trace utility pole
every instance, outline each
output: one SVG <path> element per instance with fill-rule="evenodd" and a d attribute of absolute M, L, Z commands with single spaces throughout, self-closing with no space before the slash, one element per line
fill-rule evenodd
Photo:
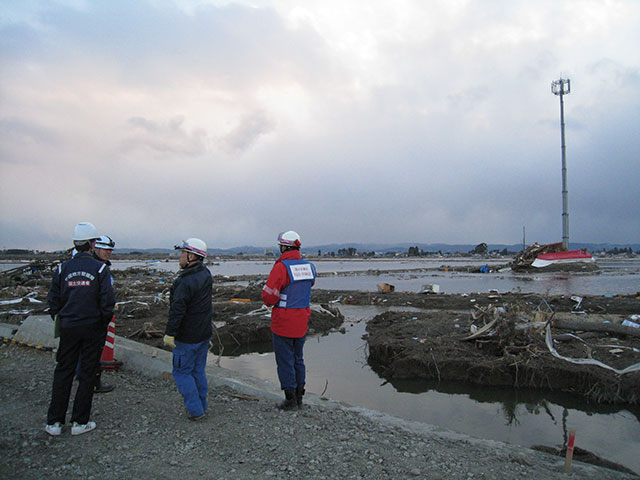
<path fill-rule="evenodd" d="M 565 137 L 564 107 L 563 96 L 570 93 L 570 80 L 561 78 L 552 82 L 551 89 L 553 94 L 560 97 L 561 136 L 562 168 L 562 201 L 563 205 L 562 222 L 563 231 L 562 242 L 562 246 L 564 250 L 569 250 L 569 225 L 568 202 L 567 179 L 566 154 Z"/>

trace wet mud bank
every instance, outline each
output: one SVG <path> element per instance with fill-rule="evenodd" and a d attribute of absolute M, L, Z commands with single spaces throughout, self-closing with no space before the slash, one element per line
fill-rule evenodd
<path fill-rule="evenodd" d="M 221 324 L 214 327 L 211 352 L 218 354 L 222 353 L 236 355 L 240 353 L 256 351 L 270 351 L 270 347 L 272 335 L 270 327 L 270 310 L 257 302 L 247 302 L 242 305 L 234 305 L 234 302 L 221 302 L 214 306 L 214 321 Z M 329 305 L 322 305 L 314 304 L 311 308 L 311 315 L 309 321 L 309 335 L 326 334 L 342 325 L 344 318 L 338 309 Z"/>
<path fill-rule="evenodd" d="M 544 296 L 534 293 L 484 293 L 462 294 L 425 294 L 406 292 L 381 293 L 373 292 L 334 290 L 321 290 L 313 289 L 312 294 L 312 301 L 321 303 L 357 305 L 372 305 L 401 307 L 406 306 L 424 309 L 445 310 L 472 310 L 477 306 L 484 306 L 502 304 L 518 304 L 523 311 L 535 309 L 543 300 L 547 301 L 554 311 L 563 312 L 575 311 L 577 303 L 568 296 Z M 603 296 L 591 295 L 581 296 L 580 312 L 596 314 L 618 314 L 623 315 L 640 314 L 640 292 L 630 295 Z"/>
<path fill-rule="evenodd" d="M 489 311 L 488 318 L 482 319 L 481 307 L 473 312 L 456 311 L 404 312 L 391 311 L 378 315 L 367 323 L 368 363 L 381 376 L 390 379 L 421 379 L 463 382 L 479 385 L 543 389 L 577 394 L 591 402 L 640 405 L 640 370 L 621 374 L 598 365 L 573 363 L 567 359 L 585 359 L 596 360 L 614 369 L 621 370 L 640 363 L 639 340 L 637 336 L 621 334 L 623 328 L 612 334 L 605 332 L 589 332 L 560 330 L 553 327 L 554 322 L 570 321 L 570 315 L 550 314 L 551 346 L 562 359 L 552 354 L 546 341 L 546 322 L 535 322 L 535 314 L 519 305 L 506 305 Z M 619 324 L 624 315 L 599 315 L 595 322 L 608 322 L 613 325 Z M 481 332 L 491 324 L 486 334 Z M 630 329 L 627 333 L 637 333 Z"/>

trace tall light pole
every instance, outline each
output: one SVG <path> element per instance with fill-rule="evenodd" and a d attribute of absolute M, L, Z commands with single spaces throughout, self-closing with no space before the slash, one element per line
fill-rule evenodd
<path fill-rule="evenodd" d="M 562 222 L 563 229 L 562 246 L 564 250 L 568 250 L 569 246 L 569 225 L 568 202 L 567 179 L 566 154 L 565 135 L 564 108 L 563 96 L 570 93 L 570 80 L 561 78 L 552 82 L 551 89 L 553 94 L 560 97 L 561 136 L 562 168 L 562 201 L 563 205 Z"/>

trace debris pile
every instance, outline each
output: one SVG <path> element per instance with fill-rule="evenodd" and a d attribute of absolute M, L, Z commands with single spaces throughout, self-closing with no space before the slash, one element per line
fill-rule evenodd
<path fill-rule="evenodd" d="M 381 284 L 377 284 L 377 286 L 378 292 L 383 293 L 391 293 L 395 291 L 395 286 L 391 284 L 387 283 L 379 283 Z"/>
<path fill-rule="evenodd" d="M 168 317 L 170 288 L 176 274 L 145 266 L 129 268 L 125 270 L 112 269 L 116 298 L 116 335 L 132 338 L 155 347 L 166 348 L 161 341 Z M 213 321 L 216 326 L 211 340 L 217 353 L 227 347 L 227 352 L 242 353 L 237 347 L 249 352 L 256 345 L 268 343 L 267 350 L 271 345 L 270 311 L 263 307 L 261 296 L 261 282 L 251 279 L 246 286 L 228 284 L 229 278 L 214 275 Z M 49 261 L 37 260 L 29 264 L 1 272 L 0 279 L 0 322 L 19 324 L 29 315 L 47 313 L 46 299 L 53 269 L 70 255 Z M 322 306 L 312 305 L 309 334 L 324 334 L 341 326 L 343 318 L 338 309 L 329 305 Z"/>
<path fill-rule="evenodd" d="M 228 353 L 236 354 L 248 351 L 271 351 L 270 308 L 256 303 L 251 304 L 247 302 L 245 309 L 252 306 L 255 308 L 247 312 L 229 316 L 227 312 L 217 314 L 214 307 L 214 319 L 216 326 L 214 330 L 212 351 L 217 354 Z M 318 333 L 325 334 L 334 329 L 338 328 L 342 325 L 344 318 L 338 308 L 328 305 L 312 304 L 309 322 L 309 335 Z M 222 325 L 217 326 L 222 315 L 226 318 Z"/>
<path fill-rule="evenodd" d="M 144 339 L 159 338 L 163 336 L 164 330 L 158 328 L 151 322 L 144 322 L 141 328 L 128 335 L 128 338 L 133 338 Z"/>
<path fill-rule="evenodd" d="M 541 245 L 536 242 L 517 254 L 514 258 L 511 264 L 511 268 L 515 270 L 529 269 L 537 256 L 549 253 L 557 253 L 563 251 L 562 242 Z"/>
<path fill-rule="evenodd" d="M 485 385 L 542 388 L 580 394 L 595 402 L 640 405 L 640 350 L 638 343 L 640 328 L 622 325 L 626 318 L 618 315 L 581 315 L 577 320 L 574 312 L 555 313 L 547 301 L 543 300 L 534 311 L 527 311 L 516 304 L 475 306 L 467 316 L 457 312 L 385 312 L 367 323 L 369 354 L 368 363 L 381 375 L 389 379 L 422 378 L 440 381 L 449 380 Z"/>
<path fill-rule="evenodd" d="M 19 285 L 27 287 L 31 287 L 47 284 L 50 280 L 52 270 L 63 260 L 58 260 L 50 262 L 43 260 L 36 260 L 26 265 L 20 266 L 0 272 L 0 288 Z"/>

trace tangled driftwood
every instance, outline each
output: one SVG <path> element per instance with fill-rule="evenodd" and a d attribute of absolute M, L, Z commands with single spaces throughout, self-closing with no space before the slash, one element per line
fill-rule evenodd
<path fill-rule="evenodd" d="M 128 338 L 139 337 L 143 337 L 148 339 L 153 338 L 157 338 L 163 336 L 163 331 L 157 329 L 153 324 L 153 322 L 145 322 L 142 327 L 134 332 L 128 336 Z"/>

